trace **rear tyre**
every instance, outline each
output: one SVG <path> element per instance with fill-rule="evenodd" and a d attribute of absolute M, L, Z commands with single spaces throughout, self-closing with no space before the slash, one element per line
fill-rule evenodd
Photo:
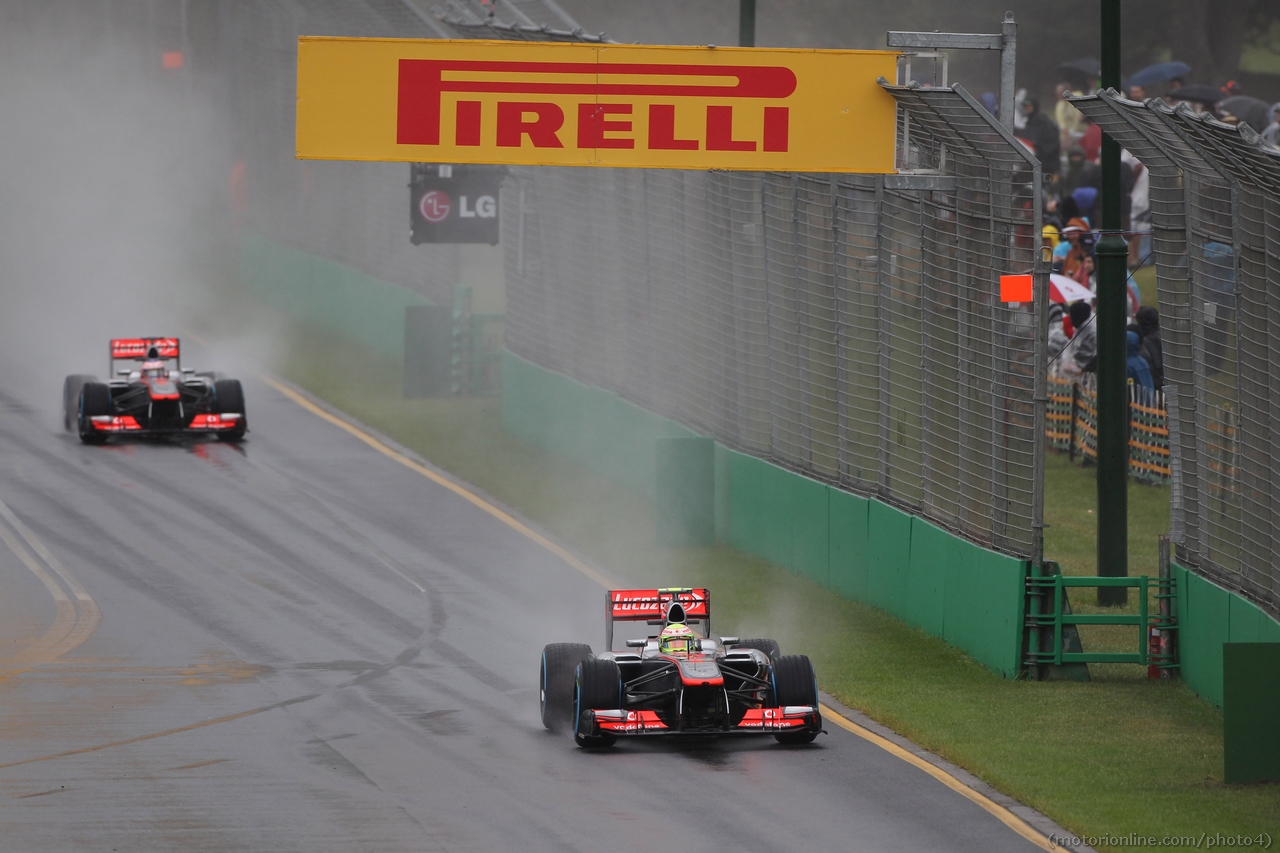
<path fill-rule="evenodd" d="M 591 646 L 574 643 L 556 643 L 545 646 L 543 650 L 539 677 L 540 693 L 540 713 L 543 726 L 554 733 L 571 727 L 573 722 L 575 673 L 579 663 L 592 657 Z"/>
<path fill-rule="evenodd" d="M 803 655 L 780 656 L 774 664 L 772 677 L 777 707 L 806 705 L 815 707 L 815 725 L 803 731 L 781 733 L 774 735 L 777 742 L 785 744 L 806 744 L 812 742 L 821 731 L 821 720 L 817 713 L 818 701 L 816 679 L 810 659 Z"/>
<path fill-rule="evenodd" d="M 781 656 L 780 647 L 777 641 L 772 639 L 747 639 L 741 641 L 734 645 L 734 649 L 755 649 L 763 652 L 769 657 L 770 661 L 777 661 Z"/>
<path fill-rule="evenodd" d="M 236 428 L 217 433 L 218 440 L 236 442 L 242 440 L 245 434 L 247 427 L 244 398 L 241 383 L 234 379 L 219 379 L 214 382 L 214 411 L 219 414 L 240 414 Z"/>
<path fill-rule="evenodd" d="M 615 661 L 590 658 L 581 662 L 578 666 L 575 679 L 574 728 L 574 741 L 581 747 L 588 748 L 613 746 L 617 738 L 610 734 L 589 734 L 592 721 L 590 715 L 594 709 L 616 709 L 621 707 L 621 682 L 620 671 Z"/>
<path fill-rule="evenodd" d="M 79 400 L 81 390 L 86 383 L 96 381 L 96 377 L 89 375 L 68 375 L 64 381 L 63 398 L 64 428 L 68 433 L 77 428 L 79 413 Z"/>
<path fill-rule="evenodd" d="M 112 414 L 112 406 L 110 388 L 102 382 L 87 382 L 81 389 L 77 406 L 79 435 L 84 444 L 103 444 L 108 434 L 97 431 L 94 427 L 91 418 L 95 416 L 108 416 Z"/>

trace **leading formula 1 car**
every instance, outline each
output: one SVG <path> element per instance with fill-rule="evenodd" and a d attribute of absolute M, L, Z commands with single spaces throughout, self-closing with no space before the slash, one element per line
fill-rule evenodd
<path fill-rule="evenodd" d="M 241 441 L 247 429 L 244 398 L 240 382 L 214 373 L 200 373 L 180 367 L 180 341 L 176 338 L 111 339 L 108 382 L 100 382 L 92 375 L 70 375 L 64 382 L 64 427 L 69 431 L 76 428 L 83 443 L 100 444 L 112 435 L 161 435 L 181 433 L 212 434 L 225 441 Z"/>
<path fill-rule="evenodd" d="M 822 730 L 814 671 L 806 655 L 782 656 L 775 640 L 716 637 L 710 631 L 710 597 L 707 589 L 609 590 L 606 606 L 606 650 L 596 656 L 586 644 L 556 643 L 544 647 L 540 673 L 540 704 L 542 723 L 551 731 L 569 729 L 580 747 L 612 746 L 619 737 L 694 735 L 773 735 L 780 743 L 801 744 L 812 742 Z M 614 622 L 641 622 L 660 629 L 656 634 L 626 641 L 627 651 L 613 651 Z"/>

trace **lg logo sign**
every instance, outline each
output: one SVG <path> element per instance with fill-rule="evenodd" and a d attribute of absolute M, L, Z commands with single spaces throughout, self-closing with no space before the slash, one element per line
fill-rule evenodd
<path fill-rule="evenodd" d="M 412 243 L 497 244 L 499 239 L 500 190 L 505 170 L 500 167 L 480 165 L 432 164 L 414 164 L 411 170 L 411 239 Z"/>
<path fill-rule="evenodd" d="M 419 204 L 419 210 L 422 216 L 427 222 L 436 223 L 442 222 L 448 218 L 452 210 L 452 202 L 447 194 L 439 190 L 432 190 L 423 195 Z M 459 198 L 459 217 L 463 219 L 478 218 L 487 219 L 497 217 L 497 201 L 493 195 L 481 195 L 476 199 L 474 208 L 470 205 L 468 196 L 462 194 Z"/>

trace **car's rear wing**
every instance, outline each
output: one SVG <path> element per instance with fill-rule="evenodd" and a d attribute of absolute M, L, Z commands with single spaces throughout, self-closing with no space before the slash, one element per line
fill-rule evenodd
<path fill-rule="evenodd" d="M 634 622 L 644 622 L 648 625 L 662 626 L 666 624 L 673 607 L 678 607 L 677 616 L 681 610 L 684 618 L 673 620 L 704 627 L 706 635 L 710 636 L 710 598 L 708 589 L 682 588 L 658 588 L 654 589 L 608 590 L 606 604 L 606 650 L 612 650 L 613 644 L 614 625 L 615 621 Z"/>
<path fill-rule="evenodd" d="M 110 344 L 110 359 L 109 374 L 114 374 L 116 361 L 120 360 L 145 361 L 153 347 L 156 351 L 156 356 L 161 359 L 180 359 L 180 343 L 178 338 L 170 337 L 111 339 Z M 180 370 L 180 360 L 177 364 Z"/>

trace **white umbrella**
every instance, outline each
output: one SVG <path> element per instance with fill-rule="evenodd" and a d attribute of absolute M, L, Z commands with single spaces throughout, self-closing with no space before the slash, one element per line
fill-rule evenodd
<path fill-rule="evenodd" d="M 1088 287 L 1067 276 L 1059 274 L 1050 274 L 1050 301 L 1061 303 L 1073 303 L 1079 301 L 1089 301 L 1093 299 L 1093 294 Z"/>

